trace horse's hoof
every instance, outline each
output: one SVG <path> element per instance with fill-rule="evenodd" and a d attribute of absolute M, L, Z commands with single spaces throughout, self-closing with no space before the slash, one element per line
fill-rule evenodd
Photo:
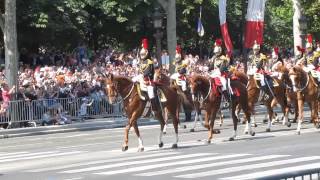
<path fill-rule="evenodd" d="M 236 139 L 234 137 L 230 137 L 229 140 L 230 141 L 234 141 Z"/>
<path fill-rule="evenodd" d="M 246 124 L 246 121 L 242 121 L 242 124 Z"/>
<path fill-rule="evenodd" d="M 144 147 L 140 147 L 142 148 L 138 148 L 138 152 L 143 152 L 144 151 Z"/>
<path fill-rule="evenodd" d="M 172 147 L 172 149 L 177 149 L 178 147 L 178 145 L 177 144 L 173 144 Z"/>
<path fill-rule="evenodd" d="M 258 127 L 259 126 L 255 123 L 254 122 L 254 127 Z"/>
<path fill-rule="evenodd" d="M 162 141 L 159 145 L 159 148 L 162 148 L 164 145 Z"/>
<path fill-rule="evenodd" d="M 220 130 L 213 130 L 213 134 L 220 134 L 221 133 Z"/>
<path fill-rule="evenodd" d="M 194 132 L 196 131 L 192 128 L 191 130 L 190 128 L 190 132 Z"/>
<path fill-rule="evenodd" d="M 272 129 L 268 128 L 267 127 L 266 132 L 271 132 L 271 130 Z"/>
<path fill-rule="evenodd" d="M 297 135 L 300 135 L 302 133 L 299 131 L 297 131 Z"/>
<path fill-rule="evenodd" d="M 287 127 L 291 128 L 289 127 L 291 127 L 291 122 L 287 122 Z"/>
<path fill-rule="evenodd" d="M 128 150 L 128 146 L 124 146 L 123 148 L 122 146 L 122 150 L 123 152 Z"/>
<path fill-rule="evenodd" d="M 207 140 L 203 143 L 206 145 L 212 144 L 211 143 L 211 141 L 209 140 Z"/>
<path fill-rule="evenodd" d="M 318 129 L 320 128 L 320 123 L 316 123 L 315 127 Z"/>
<path fill-rule="evenodd" d="M 182 128 L 185 129 L 188 127 L 185 125 L 183 125 Z"/>
<path fill-rule="evenodd" d="M 220 127 L 222 127 L 222 124 L 220 124 Z"/>
<path fill-rule="evenodd" d="M 251 132 L 251 134 L 250 132 L 251 136 L 255 136 L 255 132 Z"/>
<path fill-rule="evenodd" d="M 248 134 L 248 131 L 245 131 L 247 132 L 243 132 L 246 134 Z"/>
<path fill-rule="evenodd" d="M 165 136 L 166 132 L 166 131 L 164 131 L 163 133 Z"/>

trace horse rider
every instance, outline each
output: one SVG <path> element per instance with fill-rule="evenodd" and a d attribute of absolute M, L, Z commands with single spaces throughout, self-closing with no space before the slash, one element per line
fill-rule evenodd
<path fill-rule="evenodd" d="M 221 83 L 222 87 L 221 86 L 222 94 L 229 104 L 230 102 L 230 100 L 227 89 L 227 81 L 226 79 L 228 75 L 228 68 L 230 64 L 230 58 L 226 55 L 223 54 L 222 47 L 222 41 L 221 39 L 217 39 L 215 42 L 214 49 L 214 54 L 212 58 L 210 59 L 209 66 L 210 77 L 213 78 L 219 78 L 219 79 Z"/>
<path fill-rule="evenodd" d="M 282 78 L 282 72 L 280 71 L 280 67 L 284 65 L 284 63 L 282 59 L 279 55 L 279 49 L 278 47 L 274 47 L 271 55 L 271 59 L 270 63 L 271 62 L 270 66 L 271 72 L 271 77 L 274 77 L 280 79 Z"/>
<path fill-rule="evenodd" d="M 295 58 L 294 58 L 296 63 L 294 64 L 304 67 L 306 63 L 305 50 L 305 49 L 299 46 L 295 47 L 297 48 L 297 52 L 296 53 Z"/>
<path fill-rule="evenodd" d="M 261 83 L 261 89 L 263 92 L 267 92 L 268 88 L 266 81 L 268 81 L 270 86 L 272 81 L 271 80 L 270 72 L 267 71 L 267 56 L 262 53 L 260 53 L 260 44 L 258 44 L 255 40 L 253 47 L 252 46 L 253 52 L 250 56 L 249 54 L 248 76 L 249 75 L 259 75 L 260 85 Z"/>
<path fill-rule="evenodd" d="M 188 66 L 185 61 L 182 60 L 182 56 L 181 53 L 182 51 L 180 46 L 178 45 L 176 48 L 176 52 L 174 64 L 175 66 L 175 73 L 170 76 L 170 79 L 174 80 L 177 84 L 177 85 L 181 87 L 182 91 L 186 91 L 187 89 L 186 78 L 187 70 L 187 66 Z"/>
<path fill-rule="evenodd" d="M 141 88 L 141 90 L 146 91 L 148 95 L 148 97 L 151 103 L 152 109 L 154 111 L 155 111 L 156 103 L 155 93 L 154 74 L 155 74 L 154 71 L 155 69 L 153 60 L 151 60 L 150 55 L 148 51 L 148 39 L 144 38 L 143 40 L 142 38 L 142 47 L 139 53 L 140 59 L 139 70 L 141 74 L 140 74 L 132 79 L 133 81 L 134 82 L 139 81 L 142 85 L 146 86 L 146 89 Z"/>

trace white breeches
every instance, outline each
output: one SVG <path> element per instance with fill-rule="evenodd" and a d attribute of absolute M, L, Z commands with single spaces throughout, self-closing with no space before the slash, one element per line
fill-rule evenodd
<path fill-rule="evenodd" d="M 257 71 L 257 70 L 256 66 L 248 66 L 247 74 L 250 75 L 254 75 Z"/>
<path fill-rule="evenodd" d="M 154 92 L 154 87 L 152 86 L 147 86 L 147 92 L 150 99 L 153 99 L 155 97 Z"/>
<path fill-rule="evenodd" d="M 141 74 L 134 76 L 132 79 L 133 82 L 139 82 L 143 81 L 143 75 Z"/>
<path fill-rule="evenodd" d="M 226 79 L 222 76 L 221 77 L 221 73 L 219 69 L 217 69 L 213 70 L 210 74 L 210 77 L 213 78 L 219 78 L 221 82 L 222 86 L 222 91 L 228 90 L 227 89 L 227 83 Z"/>
<path fill-rule="evenodd" d="M 274 77 L 279 79 L 279 81 L 282 77 L 282 73 L 280 72 L 274 71 L 273 73 L 272 71 L 271 77 Z"/>
<path fill-rule="evenodd" d="M 265 86 L 266 84 L 265 79 L 263 74 L 261 74 L 262 79 L 261 77 L 260 82 L 261 86 Z"/>
<path fill-rule="evenodd" d="M 179 75 L 180 77 L 179 73 L 175 73 L 169 77 L 171 78 L 169 79 L 172 79 L 176 81 L 177 85 L 181 87 L 182 89 L 182 91 L 186 91 L 187 89 L 186 85 L 186 81 L 184 80 L 179 79 Z"/>

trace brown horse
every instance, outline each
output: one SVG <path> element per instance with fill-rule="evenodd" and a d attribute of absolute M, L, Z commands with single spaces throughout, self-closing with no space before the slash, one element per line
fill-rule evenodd
<path fill-rule="evenodd" d="M 269 115 L 267 128 L 266 131 L 269 132 L 271 131 L 271 125 L 272 119 L 274 116 L 273 108 L 272 107 L 275 102 L 279 103 L 282 109 L 282 111 L 284 115 L 284 124 L 286 124 L 290 128 L 291 124 L 288 120 L 288 115 L 289 109 L 287 105 L 285 93 L 286 88 L 285 87 L 281 80 L 277 79 L 274 80 L 279 84 L 279 86 L 273 87 L 269 87 L 269 89 L 267 93 L 269 97 L 263 100 L 262 101 L 267 108 L 268 114 Z M 248 96 L 249 109 L 252 114 L 254 111 L 254 107 L 257 102 L 260 95 L 260 89 L 257 85 L 253 75 L 249 75 L 249 81 L 247 86 Z"/>
<path fill-rule="evenodd" d="M 306 72 L 299 66 L 295 66 L 289 70 L 289 77 L 292 83 L 293 89 L 293 91 L 297 93 L 297 98 L 299 113 L 297 130 L 297 134 L 300 134 L 301 126 L 301 125 L 303 121 L 303 114 L 304 102 L 307 102 L 311 110 L 311 119 L 317 129 L 318 128 L 320 127 L 319 123 L 318 114 L 318 88 L 312 76 Z"/>
<path fill-rule="evenodd" d="M 209 131 L 207 143 L 211 143 L 213 136 L 213 131 L 214 123 L 216 116 L 217 112 L 219 111 L 222 97 L 220 93 L 212 90 L 212 85 L 214 85 L 212 81 L 203 76 L 195 75 L 190 78 L 190 84 L 192 95 L 195 97 L 201 96 L 204 104 L 205 116 L 205 125 Z M 234 128 L 234 132 L 233 136 L 228 139 L 232 141 L 236 138 L 237 130 L 238 119 L 235 113 L 237 105 L 241 105 L 242 110 L 244 111 L 245 117 L 247 120 L 247 126 L 249 133 L 253 136 L 256 134 L 251 130 L 251 126 L 249 126 L 250 122 L 250 114 L 248 110 L 248 106 L 247 102 L 248 96 L 246 88 L 244 84 L 239 81 L 235 80 L 231 80 L 230 83 L 232 88 L 236 88 L 239 92 L 241 96 L 235 97 L 237 96 L 232 96 L 231 105 L 231 111 L 233 122 Z M 199 101 L 199 99 L 194 99 L 195 101 Z"/>
<path fill-rule="evenodd" d="M 181 87 L 174 83 L 172 79 L 164 73 L 162 72 L 160 68 L 155 70 L 155 80 L 164 85 L 169 86 L 170 86 L 175 89 L 180 96 L 181 96 L 182 102 L 181 102 L 185 113 L 186 121 L 189 121 L 191 118 L 191 114 L 192 110 L 195 110 L 196 112 L 195 117 L 194 124 L 193 128 L 190 129 L 191 132 L 194 132 L 195 127 L 198 119 L 199 120 L 202 122 L 203 122 L 201 114 L 200 104 L 192 101 L 192 97 L 190 91 L 188 90 L 184 92 Z M 166 124 L 164 129 L 164 133 L 166 132 L 167 122 L 167 118 L 165 118 Z M 184 130 L 186 127 L 187 126 L 183 126 Z M 188 77 L 187 80 L 188 82 Z"/>
<path fill-rule="evenodd" d="M 128 118 L 128 124 L 125 129 L 125 135 L 124 142 L 122 148 L 123 152 L 124 151 L 128 150 L 128 136 L 130 128 L 133 126 L 138 139 L 139 144 L 138 151 L 144 151 L 144 149 L 137 123 L 137 119 L 142 116 L 144 110 L 147 103 L 147 101 L 141 99 L 139 95 L 138 89 L 136 84 L 126 77 L 116 76 L 109 74 L 105 79 L 106 90 L 108 98 L 110 104 L 116 103 L 116 99 L 121 96 L 125 112 Z M 178 115 L 178 109 L 180 101 L 179 97 L 175 91 L 172 88 L 160 85 L 157 85 L 157 88 L 161 89 L 165 95 L 168 101 L 166 103 L 162 103 L 162 106 L 167 108 L 173 119 L 173 123 L 176 135 L 176 139 L 174 145 L 173 143 L 172 148 L 177 148 L 178 138 L 178 126 L 179 122 Z M 161 129 L 159 139 L 159 148 L 163 147 L 162 134 L 163 136 L 163 129 L 165 124 L 161 109 L 161 107 L 156 107 L 155 116 L 160 122 Z"/>

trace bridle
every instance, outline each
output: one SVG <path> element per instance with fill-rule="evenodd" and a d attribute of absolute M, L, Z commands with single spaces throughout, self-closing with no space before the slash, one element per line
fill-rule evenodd
<path fill-rule="evenodd" d="M 195 95 L 192 89 L 193 88 L 189 88 L 192 90 L 191 92 L 193 101 L 196 101 L 202 104 L 204 102 L 207 100 L 211 92 L 211 84 L 212 86 L 210 79 L 209 82 L 209 87 L 208 92 L 204 98 L 198 94 L 198 95 L 196 98 Z"/>
<path fill-rule="evenodd" d="M 111 104 L 119 104 L 126 100 L 132 93 L 133 89 L 134 89 L 135 85 L 136 84 L 132 83 L 132 86 L 130 90 L 127 95 L 123 98 L 117 98 L 119 99 L 115 102 Z M 116 82 L 111 82 L 113 83 L 109 83 L 114 87 L 116 88 L 114 88 L 115 94 L 115 95 L 111 96 L 108 94 L 109 99 L 110 97 L 113 98 L 111 97 L 115 98 L 119 97 L 119 93 L 120 95 L 118 88 L 119 90 L 118 83 Z M 107 89 L 109 90 L 111 88 L 109 84 L 107 84 Z"/>
<path fill-rule="evenodd" d="M 292 83 L 293 88 L 295 91 L 296 93 L 297 91 L 301 92 L 306 89 L 309 83 L 309 76 L 310 75 L 306 74 L 307 81 L 305 85 L 301 88 L 298 88 L 296 84 L 293 82 Z M 293 75 L 297 76 L 297 75 L 296 71 L 295 74 L 290 74 L 289 72 L 289 76 Z"/>

